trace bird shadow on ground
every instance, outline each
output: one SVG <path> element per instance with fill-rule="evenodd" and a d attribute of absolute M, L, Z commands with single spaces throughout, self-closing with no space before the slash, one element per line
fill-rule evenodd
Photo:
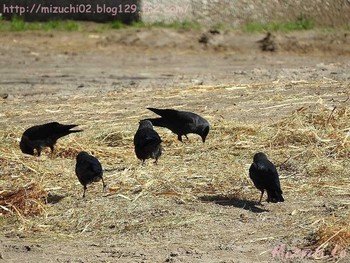
<path fill-rule="evenodd" d="M 268 212 L 268 210 L 258 207 L 256 202 L 244 199 L 236 198 L 238 197 L 233 197 L 222 195 L 214 195 L 209 196 L 202 196 L 198 198 L 203 202 L 212 202 L 219 205 L 226 206 L 231 206 L 244 209 L 245 210 L 252 211 L 250 212 L 257 213 Z"/>
<path fill-rule="evenodd" d="M 52 194 L 48 194 L 47 201 L 48 204 L 55 204 L 59 202 L 64 198 L 66 197 L 64 196 Z"/>

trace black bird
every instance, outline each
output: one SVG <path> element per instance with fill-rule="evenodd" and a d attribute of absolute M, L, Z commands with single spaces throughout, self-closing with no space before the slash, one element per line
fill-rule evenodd
<path fill-rule="evenodd" d="M 103 191 L 105 191 L 106 185 L 103 179 L 103 172 L 101 164 L 98 160 L 98 159 L 93 156 L 88 154 L 87 152 L 82 151 L 77 155 L 76 160 L 76 164 L 75 171 L 79 181 L 83 186 L 84 187 L 83 198 L 85 197 L 85 193 L 87 188 L 87 184 L 90 184 L 102 180 L 103 186 Z"/>
<path fill-rule="evenodd" d="M 178 140 L 182 142 L 182 138 L 183 134 L 188 140 L 187 134 L 192 133 L 200 135 L 202 139 L 203 143 L 204 143 L 209 132 L 210 127 L 208 121 L 202 117 L 194 113 L 185 111 L 180 111 L 172 109 L 166 109 L 147 108 L 162 117 L 160 118 L 146 119 L 151 121 L 154 126 L 164 127 L 169 129 L 178 136 Z"/>
<path fill-rule="evenodd" d="M 151 158 L 155 159 L 155 163 L 156 163 L 161 154 L 161 144 L 162 140 L 158 134 L 153 128 L 151 121 L 147 120 L 141 120 L 139 123 L 139 127 L 134 137 L 134 141 L 135 153 L 138 159 L 142 160 L 143 164 L 145 161 L 145 159 Z"/>
<path fill-rule="evenodd" d="M 57 122 L 51 122 L 42 125 L 38 125 L 28 128 L 23 134 L 20 143 L 20 148 L 23 153 L 31 155 L 34 155 L 34 149 L 36 149 L 38 157 L 40 156 L 42 148 L 46 147 L 50 147 L 52 153 L 54 150 L 54 146 L 58 139 L 71 133 L 81 132 L 83 130 L 70 130 L 79 125 L 64 125 Z"/>
<path fill-rule="evenodd" d="M 267 156 L 264 153 L 260 152 L 254 155 L 253 162 L 249 170 L 249 175 L 254 184 L 256 188 L 260 190 L 261 192 L 259 203 L 260 205 L 265 189 L 268 196 L 267 202 L 271 202 L 275 203 L 280 202 L 284 202 L 283 193 L 281 189 L 278 173 L 274 164 L 268 160 Z"/>
<path fill-rule="evenodd" d="M 260 48 L 263 51 L 268 51 L 273 52 L 277 50 L 277 46 L 275 38 L 269 31 L 266 36 L 262 39 L 258 41 Z"/>

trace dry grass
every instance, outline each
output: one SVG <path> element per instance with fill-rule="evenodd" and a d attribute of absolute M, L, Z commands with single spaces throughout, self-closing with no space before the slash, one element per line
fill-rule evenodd
<path fill-rule="evenodd" d="M 350 213 L 348 215 L 339 219 L 339 218 L 333 216 L 325 219 L 317 230 L 311 234 L 307 246 L 315 251 L 324 251 L 325 255 L 332 256 L 339 256 L 343 253 L 347 251 L 350 246 Z"/>
<path fill-rule="evenodd" d="M 84 133 L 70 135 L 58 141 L 56 152 L 51 157 L 47 150 L 40 158 L 23 155 L 18 148 L 18 140 L 25 128 L 35 123 L 30 118 L 32 112 L 21 111 L 19 101 L 7 106 L 6 116 L 11 116 L 11 123 L 0 131 L 0 176 L 2 189 L 12 192 L 13 187 L 22 189 L 16 194 L 26 198 L 24 203 L 15 201 L 1 202 L 8 209 L 16 208 L 21 216 L 34 215 L 46 210 L 45 217 L 18 222 L 16 227 L 22 231 L 35 231 L 45 235 L 57 234 L 70 236 L 85 233 L 95 236 L 111 233 L 120 234 L 132 231 L 173 228 L 205 221 L 210 215 L 195 210 L 191 213 L 181 212 L 184 204 L 195 204 L 210 196 L 232 196 L 240 200 L 256 200 L 259 194 L 250 182 L 247 173 L 253 154 L 258 151 L 265 151 L 278 167 L 284 189 L 290 199 L 297 198 L 303 201 L 349 195 L 349 185 L 350 117 L 349 104 L 339 102 L 335 109 L 323 101 L 301 107 L 281 120 L 272 122 L 248 124 L 217 117 L 218 113 L 212 112 L 203 113 L 213 125 L 206 144 L 202 144 L 199 137 L 190 134 L 190 142 L 179 143 L 174 135 L 163 129 L 157 129 L 163 140 L 164 152 L 157 165 L 148 162 L 142 167 L 134 154 L 132 141 L 139 119 L 152 114 L 144 110 L 151 102 L 143 102 L 144 96 L 137 92 L 111 93 L 102 100 L 99 95 L 90 97 L 78 96 L 56 102 L 55 119 L 64 123 L 75 123 L 78 118 Z M 82 187 L 74 174 L 75 156 L 82 149 L 94 154 L 109 172 L 104 172 L 109 192 L 102 194 L 102 185 L 97 183 L 88 187 L 86 201 L 81 200 Z M 334 221 L 319 229 L 313 227 L 307 228 L 308 232 L 314 231 L 319 236 L 316 246 L 327 246 L 331 244 L 349 245 L 349 225 Z M 221 87 L 206 87 L 199 95 L 194 88 L 192 95 L 200 110 L 200 99 L 208 93 L 213 97 L 234 92 Z M 50 120 L 51 116 L 47 110 L 51 102 L 35 105 L 33 111 L 44 112 L 40 118 L 40 123 Z M 38 201 L 45 192 L 49 193 L 47 205 Z M 182 93 L 182 89 L 173 89 L 169 96 Z M 262 90 L 269 87 L 265 84 L 252 88 Z M 32 184 L 31 192 L 20 187 Z M 179 212 L 174 214 L 168 211 L 175 206 Z M 166 96 L 161 88 L 155 96 Z M 125 110 L 132 100 L 133 110 Z M 322 219 L 324 215 L 318 215 L 316 210 L 316 217 Z M 36 102 L 26 101 L 32 106 Z M 164 107 L 168 100 L 164 97 Z M 191 88 L 185 94 L 191 94 Z M 346 221 L 344 215 L 338 215 Z"/>
<path fill-rule="evenodd" d="M 349 220 L 349 216 L 347 221 L 345 221 L 333 220 L 320 227 L 320 228 L 317 232 L 318 237 L 317 247 L 320 248 L 326 248 L 333 249 L 337 245 L 341 247 L 342 249 L 346 249 L 350 247 L 350 229 Z"/>
<path fill-rule="evenodd" d="M 45 210 L 45 204 L 47 196 L 47 192 L 37 183 L 34 183 L 27 186 L 21 187 L 13 191 L 2 191 L 0 194 L 0 207 L 2 210 L 2 214 L 14 213 L 20 217 L 27 216 L 31 216 L 38 215 L 42 214 Z"/>
<path fill-rule="evenodd" d="M 275 125 L 278 129 L 276 134 L 272 137 L 272 146 L 287 147 L 291 145 L 296 146 L 320 146 L 320 148 L 324 148 L 325 153 L 330 157 L 336 159 L 349 157 L 350 142 L 348 139 L 349 124 L 350 114 L 347 106 L 343 106 L 330 108 L 321 103 L 319 103 L 312 107 L 302 107 L 296 111 L 290 116 Z"/>

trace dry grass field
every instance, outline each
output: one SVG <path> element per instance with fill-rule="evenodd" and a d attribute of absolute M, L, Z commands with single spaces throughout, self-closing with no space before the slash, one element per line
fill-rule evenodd
<path fill-rule="evenodd" d="M 280 36 L 280 49 L 274 53 L 260 52 L 255 43 L 264 35 L 221 34 L 218 42 L 234 44 L 218 48 L 217 44 L 202 46 L 197 40 L 201 33 L 142 29 L 143 30 L 94 33 L 79 32 L 35 33 L 4 33 L 0 41 L 0 94 L 0 241 L 0 262 L 243 262 L 301 262 L 318 261 L 349 262 L 350 226 L 350 86 L 348 38 L 344 34 L 330 35 L 314 32 L 308 38 L 303 32 Z M 199 137 L 191 134 L 183 144 L 167 129 L 155 128 L 162 138 L 164 151 L 157 165 L 148 160 L 144 166 L 135 157 L 132 141 L 140 119 L 155 116 L 145 108 L 149 106 L 193 111 L 208 119 L 212 127 L 205 144 Z M 53 155 L 46 149 L 39 158 L 22 154 L 17 144 L 25 128 L 50 121 L 79 125 L 84 131 L 60 139 Z M 264 151 L 277 166 L 285 199 L 284 203 L 273 204 L 264 202 L 262 206 L 256 204 L 260 194 L 249 179 L 248 171 L 253 155 L 258 151 Z M 107 191 L 102 193 L 102 182 L 88 186 L 86 198 L 82 199 L 83 188 L 79 183 L 74 172 L 76 154 L 82 150 L 93 153 L 103 165 Z M 304 259 L 295 248 L 308 253 Z M 300 49 L 290 49 L 298 41 Z M 145 44 L 152 40 L 154 47 Z"/>

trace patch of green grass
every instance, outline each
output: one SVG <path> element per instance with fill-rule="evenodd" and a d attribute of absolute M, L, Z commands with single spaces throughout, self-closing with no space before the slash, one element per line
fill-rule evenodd
<path fill-rule="evenodd" d="M 220 31 L 225 30 L 229 28 L 233 28 L 231 27 L 221 23 L 217 23 L 215 24 L 210 28 L 212 29 L 216 29 Z"/>
<path fill-rule="evenodd" d="M 14 16 L 11 20 L 11 21 L 0 20 L 0 30 L 5 31 L 48 31 L 52 30 L 71 31 L 76 31 L 80 29 L 80 24 L 74 21 L 68 20 L 53 20 L 45 22 L 26 22 L 22 17 Z"/>
<path fill-rule="evenodd" d="M 200 29 L 201 25 L 197 22 L 187 21 L 180 22 L 176 21 L 170 23 L 166 23 L 166 22 L 161 21 L 159 22 L 152 23 L 150 24 L 146 24 L 142 22 L 134 22 L 130 25 L 133 27 L 140 28 L 148 27 L 147 28 L 157 27 L 160 28 L 164 28 L 183 29 L 187 30 L 194 29 Z"/>
<path fill-rule="evenodd" d="M 63 28 L 68 31 L 78 31 L 80 28 L 79 24 L 77 22 L 70 20 L 66 21 L 63 21 Z"/>
<path fill-rule="evenodd" d="M 2 16 L 0 16 L 0 31 L 2 31 L 5 26 L 5 23 Z"/>
<path fill-rule="evenodd" d="M 179 29 L 183 29 L 187 30 L 194 29 L 200 29 L 201 27 L 199 23 L 194 21 L 186 21 L 180 22 L 174 21 L 176 22 L 169 23 L 165 23 L 163 22 L 151 24 L 151 26 L 160 27 L 170 28 Z"/>
<path fill-rule="evenodd" d="M 197 22 L 186 21 L 180 22 L 176 22 L 167 23 L 162 21 L 148 24 L 140 21 L 134 21 L 129 25 L 123 24 L 123 23 L 119 21 L 115 21 L 111 23 L 110 23 L 108 27 L 103 27 L 106 28 L 118 29 L 130 27 L 133 28 L 155 28 L 153 27 L 160 28 L 165 28 L 182 29 L 186 30 L 195 29 L 200 29 L 201 27 L 199 23 Z"/>
<path fill-rule="evenodd" d="M 4 19 L 0 16 L 0 31 L 49 31 L 53 30 L 66 31 L 75 31 L 84 30 L 84 23 L 70 20 L 53 20 L 42 22 L 28 22 L 23 19 L 23 17 L 13 16 L 10 21 Z M 169 23 L 163 22 L 159 22 L 151 23 L 147 24 L 141 21 L 134 21 L 129 24 L 125 24 L 118 20 L 101 24 L 97 24 L 92 28 L 96 32 L 102 32 L 106 30 L 114 29 L 135 28 L 171 28 L 181 30 L 200 29 L 201 27 L 199 23 L 194 21 L 186 21 L 180 22 L 176 21 Z M 224 26 L 221 24 L 218 24 L 213 27 L 215 28 L 220 29 Z M 88 30 L 92 30 L 90 26 Z"/>
<path fill-rule="evenodd" d="M 113 29 L 120 29 L 125 27 L 126 25 L 120 21 L 114 21 L 112 22 L 110 27 Z"/>
<path fill-rule="evenodd" d="M 140 28 L 147 27 L 147 25 L 141 21 L 132 21 L 130 25 L 132 27 Z"/>
<path fill-rule="evenodd" d="M 60 25 L 60 22 L 57 20 L 52 20 L 44 23 L 40 23 L 42 24 L 42 29 L 46 31 L 57 29 Z"/>
<path fill-rule="evenodd" d="M 96 31 L 100 32 L 111 29 L 122 29 L 130 27 L 135 27 L 137 28 L 146 27 L 142 22 L 138 22 L 134 21 L 130 23 L 132 24 L 126 24 L 120 21 L 116 20 L 116 21 L 104 23 L 97 27 Z"/>
<path fill-rule="evenodd" d="M 260 32 L 268 32 L 266 31 L 273 32 L 286 32 L 302 30 L 309 30 L 314 28 L 314 24 L 312 20 L 305 18 L 300 18 L 295 21 L 281 22 L 271 22 L 263 24 L 264 23 L 257 23 L 255 22 L 246 24 L 243 28 L 243 31 L 251 33 Z"/>
<path fill-rule="evenodd" d="M 25 27 L 25 23 L 23 19 L 19 17 L 15 16 L 14 16 L 11 21 L 10 26 L 10 30 L 15 31 L 23 31 Z"/>

